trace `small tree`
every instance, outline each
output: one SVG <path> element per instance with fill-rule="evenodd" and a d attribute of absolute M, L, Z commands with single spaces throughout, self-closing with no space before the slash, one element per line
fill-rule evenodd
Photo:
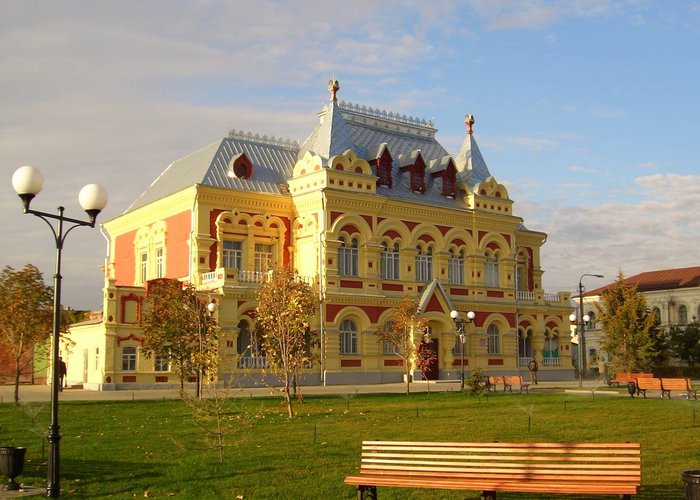
<path fill-rule="evenodd" d="M 392 351 L 402 359 L 403 363 L 406 386 L 406 394 L 410 394 L 410 375 L 412 370 L 418 367 L 424 373 L 427 366 L 431 361 L 431 355 L 426 352 L 419 356 L 421 343 L 427 323 L 418 313 L 418 302 L 405 296 L 400 305 L 394 309 L 394 315 L 392 321 L 380 328 L 376 333 L 380 341 L 389 346 Z"/>
<path fill-rule="evenodd" d="M 613 372 L 627 372 L 649 370 L 663 360 L 665 356 L 665 348 L 663 334 L 658 332 L 656 316 L 647 308 L 645 297 L 637 291 L 636 287 L 625 283 L 623 274 L 619 272 L 617 281 L 602 294 L 602 302 L 597 307 L 603 327 L 604 335 L 601 344 L 602 348 L 609 353 L 612 359 L 611 363 Z"/>
<path fill-rule="evenodd" d="M 292 388 L 299 390 L 301 370 L 311 367 L 316 358 L 312 348 L 318 343 L 317 332 L 310 330 L 310 322 L 316 310 L 316 297 L 309 285 L 299 279 L 295 272 L 285 268 L 277 268 L 263 284 L 257 294 L 256 323 L 256 335 L 269 363 L 270 369 L 282 383 L 282 392 L 287 405 L 289 418 L 293 418 L 294 412 L 291 395 Z"/>
<path fill-rule="evenodd" d="M 14 367 L 14 403 L 19 404 L 19 388 L 20 376 L 33 361 L 32 351 L 36 345 L 49 339 L 52 331 L 53 317 L 52 310 L 53 288 L 44 284 L 42 273 L 34 265 L 28 264 L 18 271 L 7 265 L 0 274 L 0 339 L 0 346 L 10 354 Z"/>
<path fill-rule="evenodd" d="M 218 329 L 208 310 L 206 301 L 199 297 L 191 285 L 184 285 L 176 280 L 165 279 L 150 282 L 148 296 L 149 308 L 143 319 L 143 352 L 149 358 L 154 357 L 160 360 L 165 360 L 174 368 L 180 379 L 180 390 L 184 393 L 184 381 L 191 375 L 197 373 L 199 383 L 203 378 L 205 372 L 216 366 L 218 351 Z M 201 395 L 201 386 L 196 391 Z"/>
<path fill-rule="evenodd" d="M 700 324 L 695 320 L 684 327 L 674 326 L 670 332 L 670 340 L 673 353 L 681 359 L 688 362 L 688 366 L 692 368 L 700 362 Z"/>

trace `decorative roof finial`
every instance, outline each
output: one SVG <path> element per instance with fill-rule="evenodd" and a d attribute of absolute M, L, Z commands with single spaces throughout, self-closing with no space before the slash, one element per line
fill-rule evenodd
<path fill-rule="evenodd" d="M 329 92 L 330 90 L 331 96 L 331 100 L 333 101 L 337 101 L 337 93 L 340 88 L 340 86 L 338 81 L 333 75 L 333 79 L 329 80 L 328 87 Z"/>
<path fill-rule="evenodd" d="M 467 126 L 467 131 L 469 135 L 472 135 L 473 131 L 473 126 L 475 122 L 475 120 L 474 116 L 470 113 L 466 115 L 465 119 L 465 123 Z"/>

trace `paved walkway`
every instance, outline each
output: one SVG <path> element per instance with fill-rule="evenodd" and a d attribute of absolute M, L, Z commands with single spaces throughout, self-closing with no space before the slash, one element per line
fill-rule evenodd
<path fill-rule="evenodd" d="M 179 391 L 170 389 L 102 391 L 85 390 L 81 388 L 67 388 L 60 393 L 59 401 L 109 401 L 132 400 L 179 399 Z M 310 386 L 303 386 L 304 394 L 338 394 L 399 393 L 405 392 L 405 384 L 401 383 L 383 384 Z M 31 402 L 50 401 L 51 397 L 50 387 L 45 385 L 20 385 L 19 393 L 21 402 Z M 459 381 L 440 381 L 428 382 L 420 381 L 411 384 L 411 392 L 424 392 L 431 391 L 438 392 L 459 391 Z M 556 390 L 576 392 L 580 388 L 576 379 L 565 381 L 542 381 L 538 385 L 530 387 L 530 391 L 535 392 L 542 390 Z M 280 396 L 277 392 L 268 387 L 232 389 L 231 395 L 241 397 L 251 397 Z M 14 386 L 9 385 L 0 385 L 0 403 L 13 403 Z M 599 380 L 584 380 L 582 390 L 589 393 L 593 390 L 602 392 L 608 388 Z M 626 394 L 626 389 L 622 388 L 612 392 L 622 392 Z"/>

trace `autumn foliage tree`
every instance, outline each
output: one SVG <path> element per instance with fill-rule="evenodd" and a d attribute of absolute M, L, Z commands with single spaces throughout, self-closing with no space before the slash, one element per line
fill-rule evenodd
<path fill-rule="evenodd" d="M 662 362 L 666 353 L 663 332 L 658 331 L 656 316 L 648 309 L 645 297 L 637 291 L 636 287 L 625 283 L 623 274 L 619 272 L 617 281 L 606 289 L 602 294 L 602 301 L 597 307 L 604 332 L 601 346 L 612 358 L 611 364 L 613 373 L 651 370 L 655 366 Z"/>
<path fill-rule="evenodd" d="M 421 348 L 424 334 L 427 323 L 420 315 L 418 311 L 418 302 L 405 296 L 400 305 L 394 309 L 393 319 L 378 330 L 376 334 L 380 341 L 389 346 L 391 350 L 402 359 L 406 386 L 406 394 L 410 394 L 410 375 L 412 370 L 416 368 L 424 372 L 423 367 L 431 361 L 431 351 L 425 348 Z"/>
<path fill-rule="evenodd" d="M 32 362 L 32 352 L 35 346 L 48 340 L 51 334 L 53 321 L 53 288 L 44 284 L 42 273 L 34 265 L 28 264 L 18 271 L 7 265 L 0 274 L 0 318 L 0 347 L 12 358 L 14 381 L 14 402 L 19 404 L 19 387 L 20 377 Z"/>
<path fill-rule="evenodd" d="M 184 389 L 184 383 L 187 378 L 196 373 L 197 368 L 213 369 L 217 362 L 218 350 L 218 329 L 208 312 L 206 298 L 198 295 L 193 287 L 172 279 L 163 279 L 150 282 L 147 299 L 148 303 L 142 322 L 144 336 L 143 343 L 143 351 L 146 356 L 166 360 L 179 376 L 181 393 Z"/>
<path fill-rule="evenodd" d="M 316 310 L 316 297 L 310 286 L 301 280 L 295 272 L 285 268 L 279 268 L 270 274 L 257 293 L 256 324 L 256 335 L 269 363 L 270 371 L 278 377 L 282 384 L 282 393 L 287 404 L 289 419 L 295 415 L 292 400 L 292 388 L 296 389 L 300 381 L 301 370 L 311 367 L 316 358 L 313 348 L 318 344 L 318 333 L 310 329 L 311 320 Z"/>

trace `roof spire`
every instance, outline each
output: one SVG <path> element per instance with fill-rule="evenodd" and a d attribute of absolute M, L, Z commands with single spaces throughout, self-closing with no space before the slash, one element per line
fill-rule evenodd
<path fill-rule="evenodd" d="M 338 80 L 336 80 L 334 75 L 329 81 L 328 86 L 328 90 L 330 91 L 331 95 L 331 101 L 337 101 L 337 93 L 340 88 L 340 86 Z"/>
<path fill-rule="evenodd" d="M 467 126 L 467 131 L 469 135 L 472 135 L 473 131 L 473 126 L 475 122 L 475 120 L 474 116 L 470 113 L 465 116 L 465 123 Z"/>

